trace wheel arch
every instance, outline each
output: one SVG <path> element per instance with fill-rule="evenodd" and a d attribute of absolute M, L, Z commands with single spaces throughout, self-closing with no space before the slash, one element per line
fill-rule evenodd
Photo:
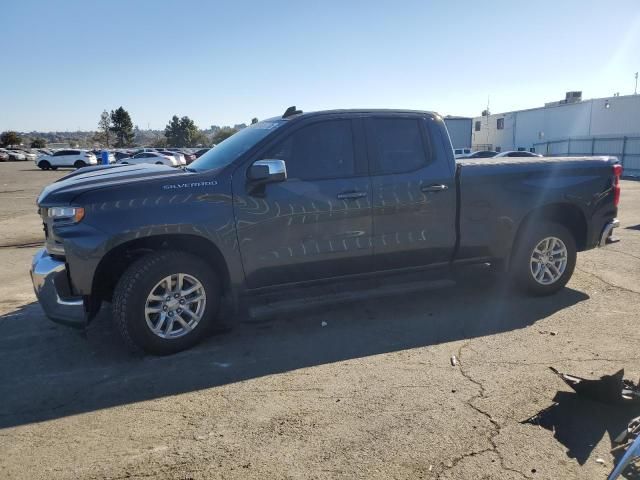
<path fill-rule="evenodd" d="M 211 240 L 197 235 L 189 234 L 167 234 L 165 235 L 155 235 L 126 241 L 111 249 L 100 261 L 93 276 L 92 287 L 93 296 L 99 301 L 111 299 L 113 292 L 118 281 L 124 272 L 134 261 L 151 252 L 163 250 L 175 250 L 191 254 L 208 263 L 216 272 L 219 276 L 223 286 L 223 296 L 227 296 L 231 290 L 231 281 L 229 268 L 221 251 Z"/>
<path fill-rule="evenodd" d="M 545 221 L 554 222 L 562 225 L 570 231 L 575 241 L 576 245 L 577 251 L 582 251 L 586 249 L 587 243 L 588 227 L 586 217 L 580 208 L 575 205 L 568 203 L 553 203 L 536 208 L 527 214 L 520 223 L 514 239 L 514 247 L 519 241 L 521 237 L 527 233 L 528 227 L 538 222 Z"/>

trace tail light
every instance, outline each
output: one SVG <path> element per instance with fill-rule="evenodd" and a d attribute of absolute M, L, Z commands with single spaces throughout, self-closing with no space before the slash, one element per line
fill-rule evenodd
<path fill-rule="evenodd" d="M 614 199 L 614 206 L 618 206 L 620 198 L 621 189 L 620 184 L 620 179 L 622 175 L 623 169 L 622 165 L 616 163 L 613 167 L 613 171 L 614 177 L 613 181 Z"/>

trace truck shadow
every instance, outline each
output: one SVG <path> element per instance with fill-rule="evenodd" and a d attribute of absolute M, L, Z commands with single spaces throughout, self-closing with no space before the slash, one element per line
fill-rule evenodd
<path fill-rule="evenodd" d="M 284 315 L 262 323 L 242 324 L 231 333 L 212 337 L 194 349 L 168 357 L 132 355 L 125 350 L 117 334 L 111 327 L 108 311 L 104 311 L 84 334 L 47 321 L 38 304 L 32 303 L 0 318 L 3 335 L 0 339 L 0 428 L 16 426 L 213 387 L 302 368 L 465 339 L 492 335 L 526 327 L 558 311 L 588 299 L 586 294 L 566 287 L 554 297 L 537 298 L 521 296 L 508 291 L 500 284 L 468 282 L 455 287 L 363 302 L 288 316 Z"/>

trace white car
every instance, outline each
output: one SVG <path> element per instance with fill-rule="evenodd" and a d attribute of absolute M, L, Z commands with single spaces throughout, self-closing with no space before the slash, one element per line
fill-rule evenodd
<path fill-rule="evenodd" d="M 162 154 L 158 152 L 146 151 L 135 154 L 131 157 L 123 158 L 116 163 L 121 164 L 140 164 L 144 163 L 165 165 L 175 167 L 181 166 L 174 156 L 171 156 Z"/>
<path fill-rule="evenodd" d="M 186 159 L 184 155 L 180 152 L 166 150 L 164 151 L 159 151 L 159 153 L 165 155 L 169 156 L 173 156 L 180 165 L 186 165 Z"/>
<path fill-rule="evenodd" d="M 62 149 L 64 150 L 59 150 L 50 155 L 41 155 L 35 162 L 37 166 L 43 170 L 55 170 L 59 167 L 69 167 L 80 168 L 91 165 L 97 165 L 98 163 L 96 156 L 88 150 L 68 149 Z"/>
<path fill-rule="evenodd" d="M 12 150 L 15 152 L 19 154 L 21 154 L 25 156 L 25 160 L 30 161 L 34 161 L 37 159 L 37 155 L 31 152 L 32 151 L 22 150 Z"/>
<path fill-rule="evenodd" d="M 9 156 L 9 161 L 25 161 L 26 157 L 23 153 L 14 151 L 15 150 L 7 149 L 0 149 L 0 153 L 1 151 Z"/>

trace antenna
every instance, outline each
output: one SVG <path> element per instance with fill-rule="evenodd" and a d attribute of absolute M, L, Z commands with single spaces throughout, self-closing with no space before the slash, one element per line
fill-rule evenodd
<path fill-rule="evenodd" d="M 294 115 L 303 113 L 302 110 L 298 110 L 297 111 L 296 106 L 290 106 L 285 112 L 282 116 L 283 119 Z"/>

